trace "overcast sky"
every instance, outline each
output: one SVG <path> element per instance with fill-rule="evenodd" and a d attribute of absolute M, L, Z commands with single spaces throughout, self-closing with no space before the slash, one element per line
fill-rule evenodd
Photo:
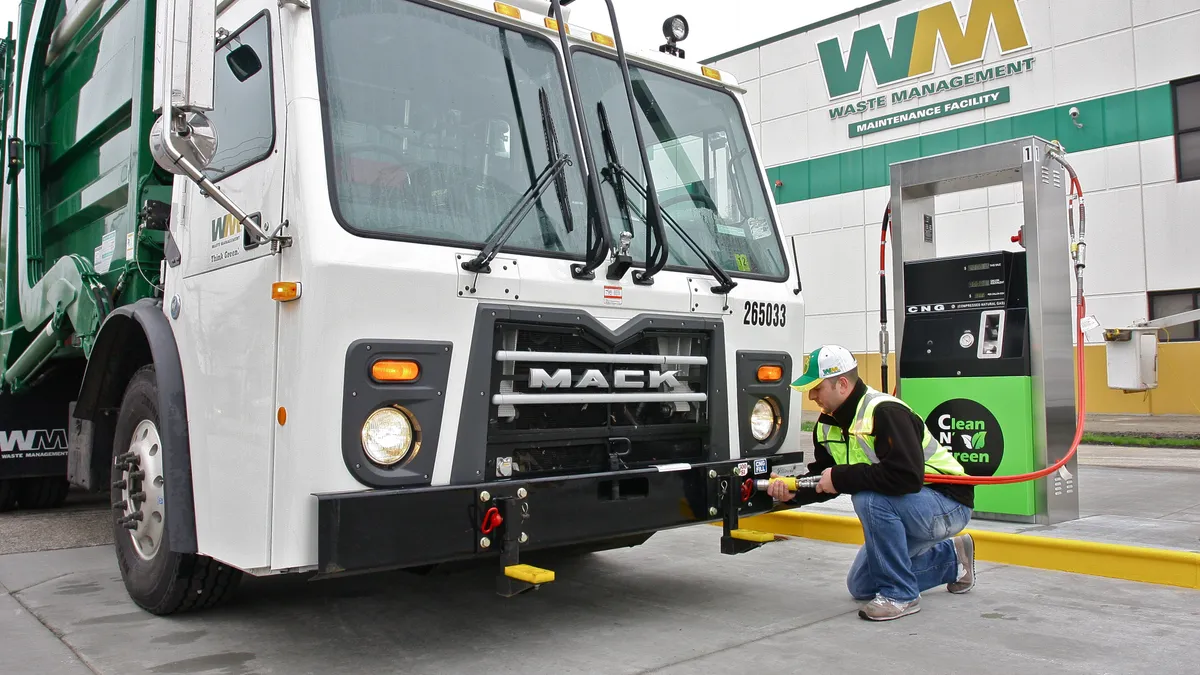
<path fill-rule="evenodd" d="M 688 19 L 691 35 L 682 45 L 689 60 L 699 60 L 868 4 L 869 0 L 679 0 L 613 0 L 627 48 L 655 48 L 664 42 L 661 31 L 662 22 L 672 14 L 681 13 Z M 607 7 L 604 0 L 577 0 L 570 8 L 570 21 L 604 32 L 609 26 Z M 8 21 L 16 23 L 18 0 L 0 0 L 0 38 Z"/>

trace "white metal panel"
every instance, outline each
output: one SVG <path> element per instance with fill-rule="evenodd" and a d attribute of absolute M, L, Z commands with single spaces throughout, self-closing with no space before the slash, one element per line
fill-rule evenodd
<path fill-rule="evenodd" d="M 761 108 L 761 93 L 762 89 L 760 80 L 751 80 L 753 81 L 742 83 L 746 90 L 742 97 L 745 107 L 747 116 L 751 124 L 759 123 L 762 119 Z"/>
<path fill-rule="evenodd" d="M 868 349 L 866 317 L 865 310 L 846 313 L 836 314 L 808 315 L 806 322 L 805 351 L 811 351 L 823 345 L 836 344 L 844 347 L 852 352 L 862 352 Z M 879 327 L 876 322 L 871 334 L 877 336 Z M 877 338 L 873 338 L 872 343 L 877 342 Z"/>
<path fill-rule="evenodd" d="M 1106 189 L 1108 169 L 1107 170 L 1108 155 L 1104 149 L 1096 149 L 1078 152 L 1071 152 L 1068 146 L 1068 161 L 1075 170 L 1085 192 L 1085 198 L 1089 198 L 1092 194 Z"/>
<path fill-rule="evenodd" d="M 810 289 L 806 309 L 809 315 L 840 313 L 866 310 L 865 260 L 863 227 L 810 234 L 805 239 L 803 248 L 798 250 L 801 268 L 805 271 L 806 287 Z"/>
<path fill-rule="evenodd" d="M 1134 45 L 1133 34 L 1129 31 L 1123 31 L 1076 43 L 1056 49 L 1054 56 L 1054 91 L 1056 104 L 1066 104 L 1135 88 Z"/>
<path fill-rule="evenodd" d="M 1054 0 L 1051 4 L 1050 22 L 1055 47 L 1065 45 L 1115 31 L 1130 28 L 1132 24 L 1131 4 L 1129 0 Z"/>
<path fill-rule="evenodd" d="M 811 221 L 810 216 L 810 203 L 806 200 L 784 204 L 778 206 L 778 211 L 781 221 L 782 230 L 787 235 L 809 234 Z"/>
<path fill-rule="evenodd" d="M 1142 195 L 1139 187 L 1087 194 L 1087 268 L 1085 272 L 1085 293 L 1104 294 L 1146 291 L 1146 265 L 1142 223 Z"/>
<path fill-rule="evenodd" d="M 808 119 L 810 115 L 805 112 L 764 122 L 761 126 L 763 136 L 762 159 L 765 166 L 775 166 L 807 159 L 809 155 L 808 149 Z"/>
<path fill-rule="evenodd" d="M 988 204 L 987 199 L 988 197 L 986 188 L 979 188 L 959 192 L 959 210 L 966 211 L 986 208 Z"/>
<path fill-rule="evenodd" d="M 861 227 L 864 223 L 864 194 L 861 190 L 838 195 L 839 207 L 839 221 L 843 227 Z"/>
<path fill-rule="evenodd" d="M 1168 181 L 1176 181 L 1176 165 L 1175 142 L 1173 137 L 1166 137 L 1140 142 L 1140 163 L 1142 175 L 1142 185 Z"/>
<path fill-rule="evenodd" d="M 1109 295 L 1093 294 L 1089 291 L 1086 300 L 1087 314 L 1096 317 L 1102 327 L 1110 327 L 1125 326 L 1137 321 L 1145 320 L 1149 317 L 1147 295 L 1143 293 L 1115 294 Z M 1086 333 L 1085 338 L 1085 344 L 1095 344 L 1100 338 L 1099 334 Z M 1085 278 L 1085 286 L 1090 283 L 1090 279 Z"/>
<path fill-rule="evenodd" d="M 1150 257 L 1146 270 L 1147 290 L 1164 290 L 1200 287 L 1200 265 L 1196 265 L 1196 252 L 1200 250 L 1200 228 L 1196 227 L 1196 214 L 1200 212 L 1200 182 L 1189 182 L 1180 184 L 1168 183 L 1146 186 L 1143 190 L 1145 233 L 1145 245 Z"/>
<path fill-rule="evenodd" d="M 808 75 L 807 71 L 810 66 L 802 66 L 767 75 L 762 78 L 762 120 L 769 120 L 807 111 L 809 98 L 807 90 Z"/>
<path fill-rule="evenodd" d="M 764 45 L 757 50 L 760 55 L 760 71 L 762 76 L 799 66 L 814 61 L 818 58 L 814 42 L 811 33 L 802 33 L 791 37 Z"/>
<path fill-rule="evenodd" d="M 890 200 L 890 188 L 886 186 L 863 191 L 864 208 L 863 221 L 869 230 L 875 228 L 877 235 L 881 225 L 884 212 Z"/>
<path fill-rule="evenodd" d="M 1017 203 L 1017 199 L 1021 192 L 1021 185 L 1016 183 L 987 187 L 988 206 L 993 207 L 1003 206 Z"/>
<path fill-rule="evenodd" d="M 1137 26 L 1193 12 L 1200 11 L 1200 0 L 1132 0 L 1132 14 L 1133 24 Z"/>
<path fill-rule="evenodd" d="M 1107 148 L 1106 187 L 1111 188 L 1122 188 L 1140 184 L 1141 180 L 1140 155 L 1139 145 L 1134 142 Z"/>
<path fill-rule="evenodd" d="M 1146 87 L 1167 82 L 1174 79 L 1193 76 L 1200 72 L 1200 24 L 1200 11 L 1170 20 L 1137 28 L 1133 31 L 1136 56 L 1136 79 L 1139 87 Z"/>
<path fill-rule="evenodd" d="M 810 210 L 809 215 L 810 231 L 814 233 L 840 229 L 844 226 L 841 220 L 841 205 L 840 194 L 807 200 Z"/>
<path fill-rule="evenodd" d="M 1041 64 L 1041 58 L 1044 53 L 1053 46 L 1053 37 L 1051 29 L 1051 8 L 1052 0 L 1020 0 L 1018 8 L 1021 15 L 1029 43 L 1039 61 L 1036 67 L 1048 67 L 1049 64 Z M 994 41 L 989 41 L 989 51 Z"/>
<path fill-rule="evenodd" d="M 975 210 L 948 214 L 936 217 L 934 221 L 936 256 L 943 257 L 987 251 L 989 241 L 988 212 L 984 210 Z"/>

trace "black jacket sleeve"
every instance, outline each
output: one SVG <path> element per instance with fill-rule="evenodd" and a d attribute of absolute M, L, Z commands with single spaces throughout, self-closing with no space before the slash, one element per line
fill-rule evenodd
<path fill-rule="evenodd" d="M 814 455 L 814 461 L 808 464 L 808 472 L 804 476 L 812 476 L 819 475 L 827 468 L 835 466 L 835 462 L 825 446 L 817 441 L 815 427 L 813 431 Z M 813 488 L 800 488 L 793 499 L 783 503 L 793 506 L 799 506 L 831 500 L 838 495 L 820 494 Z"/>
<path fill-rule="evenodd" d="M 871 491 L 894 496 L 919 492 L 924 482 L 924 455 L 921 445 L 918 418 L 903 406 L 895 403 L 880 403 L 874 411 L 874 448 L 879 460 L 879 464 L 857 464 L 836 466 L 830 474 L 834 488 L 840 493 L 852 494 L 863 491 Z"/>

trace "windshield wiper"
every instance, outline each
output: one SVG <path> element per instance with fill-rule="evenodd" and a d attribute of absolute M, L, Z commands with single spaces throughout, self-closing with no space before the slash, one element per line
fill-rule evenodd
<path fill-rule="evenodd" d="M 463 262 L 461 266 L 464 270 L 477 273 L 490 273 L 490 263 L 496 255 L 500 247 L 506 243 L 541 196 L 552 184 L 556 184 L 558 197 L 563 207 L 564 225 L 568 226 L 571 221 L 564 181 L 558 181 L 565 167 L 572 164 L 569 156 L 558 151 L 558 142 L 544 89 L 539 89 L 543 128 L 546 134 L 549 156 L 553 158 L 549 165 L 540 172 L 534 181 L 491 234 L 486 238 L 479 254 L 470 260 Z"/>
<path fill-rule="evenodd" d="M 632 207 L 624 190 L 623 183 L 627 181 L 636 193 L 646 201 L 649 208 L 656 208 L 660 216 L 672 229 L 702 260 L 719 283 L 711 288 L 712 292 L 718 294 L 728 294 L 737 284 L 721 266 L 705 251 L 691 237 L 677 221 L 664 211 L 656 199 L 651 205 L 646 188 L 619 162 L 603 102 L 597 103 L 602 142 L 605 150 L 607 166 L 601 171 L 606 180 L 612 183 L 621 203 L 622 217 L 628 222 L 628 209 Z M 647 259 L 661 250 L 664 262 L 667 256 L 667 245 L 664 231 L 651 254 L 648 250 Z M 650 219 L 638 214 L 645 222 L 650 223 Z"/>

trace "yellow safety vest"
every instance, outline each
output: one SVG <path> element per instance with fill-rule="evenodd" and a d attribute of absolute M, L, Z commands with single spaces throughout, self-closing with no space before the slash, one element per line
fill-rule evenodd
<path fill-rule="evenodd" d="M 825 423 L 817 423 L 817 441 L 824 444 L 836 464 L 880 463 L 874 449 L 873 414 L 876 406 L 884 402 L 898 403 L 911 411 L 910 407 L 900 399 L 867 387 L 867 391 L 858 404 L 855 415 L 849 427 L 849 434 L 856 441 L 850 444 L 843 437 L 841 428 Z M 923 432 L 922 443 L 926 473 L 937 473 L 951 475 L 966 475 L 965 470 L 950 452 L 938 442 L 926 426 L 922 425 Z"/>

